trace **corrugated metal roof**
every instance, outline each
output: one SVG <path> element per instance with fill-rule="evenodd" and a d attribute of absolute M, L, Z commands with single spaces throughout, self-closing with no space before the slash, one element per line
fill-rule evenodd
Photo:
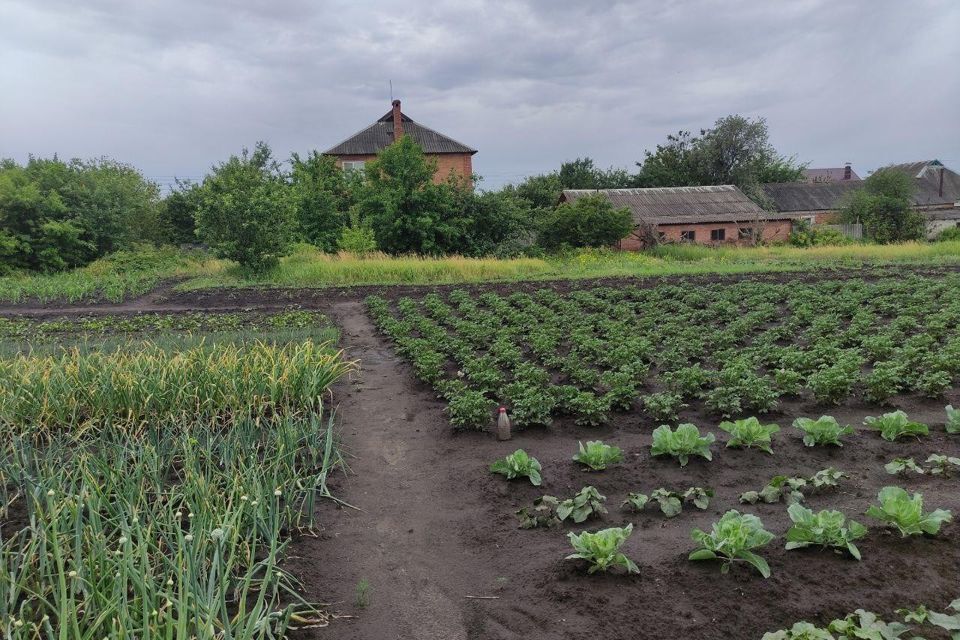
<path fill-rule="evenodd" d="M 915 198 L 915 203 L 920 206 L 955 203 L 960 201 L 960 174 L 946 167 L 937 160 L 931 160 L 909 163 L 895 164 L 883 168 L 904 173 L 915 178 L 918 188 Z M 940 190 L 940 175 L 943 170 L 943 181 L 942 196 Z"/>
<path fill-rule="evenodd" d="M 780 212 L 828 211 L 837 210 L 842 200 L 847 194 L 862 187 L 864 181 L 856 180 L 814 183 L 793 182 L 789 183 L 775 183 L 763 185 L 764 190 Z"/>
<path fill-rule="evenodd" d="M 599 194 L 604 196 L 616 207 L 626 207 L 631 209 L 635 223 L 672 224 L 722 222 L 743 222 L 747 221 L 792 218 L 789 214 L 767 212 L 757 205 L 735 186 L 731 185 L 707 186 L 592 190 L 588 189 L 564 190 L 561 200 L 571 202 L 585 196 Z"/>
<path fill-rule="evenodd" d="M 394 142 L 394 129 L 391 111 L 371 125 L 325 151 L 324 155 L 371 155 L 379 152 Z M 428 154 L 463 153 L 473 154 L 478 151 L 417 122 L 402 113 L 403 133 L 411 138 Z"/>

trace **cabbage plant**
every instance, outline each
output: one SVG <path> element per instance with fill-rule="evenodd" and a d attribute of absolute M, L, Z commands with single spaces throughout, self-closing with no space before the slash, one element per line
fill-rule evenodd
<path fill-rule="evenodd" d="M 490 467 L 491 472 L 503 475 L 508 479 L 514 479 L 520 477 L 527 477 L 534 486 L 540 486 L 542 482 L 541 473 L 541 466 L 538 460 L 530 456 L 522 449 L 518 449 L 513 453 L 492 463 Z"/>
<path fill-rule="evenodd" d="M 816 513 L 798 503 L 789 505 L 788 512 L 793 524 L 786 534 L 786 549 L 791 550 L 819 544 L 822 548 L 833 548 L 847 551 L 857 560 L 861 560 L 861 553 L 853 542 L 867 534 L 867 528 L 855 521 L 846 519 L 842 512 L 834 510 L 823 510 Z"/>
<path fill-rule="evenodd" d="M 768 578 L 770 574 L 769 564 L 752 550 L 768 545 L 775 535 L 765 530 L 760 519 L 753 514 L 742 514 L 735 510 L 730 510 L 723 515 L 720 520 L 713 524 L 711 532 L 707 533 L 698 529 L 692 531 L 692 539 L 700 546 L 689 555 L 689 560 L 709 560 L 718 559 L 722 560 L 721 573 L 727 573 L 734 562 L 743 561 L 748 563 L 759 571 L 764 578 Z"/>
<path fill-rule="evenodd" d="M 960 434 L 960 409 L 954 409 L 952 405 L 947 405 L 945 409 L 947 417 L 946 428 L 947 433 L 954 434 Z"/>
<path fill-rule="evenodd" d="M 911 497 L 903 488 L 892 486 L 882 488 L 878 495 L 879 505 L 871 505 L 865 514 L 896 527 L 903 537 L 924 534 L 934 535 L 938 533 L 942 524 L 951 520 L 953 516 L 949 510 L 937 509 L 929 513 L 923 514 L 923 499 L 922 494 L 916 493 Z"/>
<path fill-rule="evenodd" d="M 793 426 L 803 432 L 803 441 L 806 446 L 825 445 L 830 444 L 838 446 L 843 446 L 840 438 L 845 435 L 850 435 L 854 433 L 854 428 L 848 425 L 841 426 L 833 416 L 822 416 L 816 420 L 803 417 L 798 418 L 793 422 Z"/>
<path fill-rule="evenodd" d="M 918 422 L 910 421 L 905 412 L 899 410 L 876 417 L 865 417 L 864 424 L 869 428 L 878 430 L 882 438 L 892 442 L 902 437 L 928 435 L 929 431 L 928 426 Z"/>
<path fill-rule="evenodd" d="M 670 455 L 677 458 L 681 466 L 686 466 L 691 455 L 698 455 L 708 460 L 712 460 L 712 454 L 709 446 L 715 441 L 715 437 L 711 432 L 702 437 L 696 425 L 688 423 L 682 423 L 673 431 L 668 425 L 661 425 L 653 432 L 652 437 L 651 455 L 655 456 L 664 455 Z"/>
<path fill-rule="evenodd" d="M 776 424 L 762 424 L 755 416 L 734 421 L 724 421 L 719 424 L 720 429 L 731 434 L 731 438 L 727 443 L 727 447 L 757 448 L 772 454 L 771 441 L 772 434 L 779 432 L 781 428 Z"/>
<path fill-rule="evenodd" d="M 566 560 L 577 559 L 585 560 L 591 564 L 587 572 L 606 571 L 617 566 L 622 566 L 629 573 L 639 573 L 639 569 L 635 563 L 620 552 L 620 548 L 632 533 L 633 525 L 629 524 L 625 527 L 616 527 L 605 529 L 592 533 L 587 531 L 577 534 L 571 532 L 567 535 L 576 553 L 566 556 Z"/>
<path fill-rule="evenodd" d="M 608 464 L 619 462 L 623 460 L 621 448 L 605 444 L 599 441 L 587 441 L 586 446 L 581 442 L 579 442 L 579 453 L 573 456 L 573 460 L 578 462 L 588 467 L 593 470 L 602 470 L 606 468 Z"/>

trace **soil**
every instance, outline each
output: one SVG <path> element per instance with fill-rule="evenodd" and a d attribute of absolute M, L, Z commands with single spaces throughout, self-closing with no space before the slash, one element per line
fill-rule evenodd
<path fill-rule="evenodd" d="M 952 390 L 943 401 L 896 398 L 893 404 L 932 426 L 929 438 L 889 443 L 862 428 L 840 448 L 806 448 L 790 424 L 795 416 L 834 415 L 841 423 L 860 424 L 865 416 L 891 410 L 855 402 L 829 408 L 806 402 L 785 403 L 766 417 L 784 427 L 774 438 L 774 454 L 724 448 L 727 435 L 715 428 L 718 421 L 693 405 L 680 417 L 718 435 L 712 462 L 694 458 L 684 469 L 671 459 L 649 457 L 650 433 L 655 425 L 629 411 L 602 428 L 577 427 L 565 421 L 516 433 L 510 442 L 498 442 L 491 433 L 454 433 L 442 410 L 444 406 L 376 332 L 361 302 L 366 294 L 411 295 L 439 287 L 308 290 L 223 290 L 177 294 L 121 305 L 0 308 L 0 313 L 46 316 L 86 313 L 285 308 L 294 303 L 326 312 L 342 330 L 342 347 L 362 364 L 360 375 L 334 388 L 343 446 L 351 469 L 332 480 L 333 493 L 359 510 L 323 504 L 319 536 L 299 538 L 291 547 L 287 567 L 303 581 L 307 599 L 326 602 L 338 618 L 327 628 L 298 631 L 296 637 L 358 639 L 657 638 L 754 638 L 802 619 L 822 623 L 862 607 L 893 619 L 893 610 L 921 603 L 938 610 L 960 595 L 960 523 L 946 524 L 938 536 L 899 537 L 863 514 L 882 486 L 897 485 L 923 493 L 927 509 L 946 508 L 960 516 L 960 477 L 888 476 L 882 466 L 892 458 L 912 456 L 921 461 L 934 452 L 960 456 L 960 437 L 944 433 L 944 404 L 960 405 L 960 392 Z M 816 549 L 785 552 L 782 538 L 790 523 L 784 505 L 738 505 L 739 493 L 761 487 L 776 474 L 807 475 L 830 465 L 850 474 L 839 486 L 810 495 L 808 507 L 838 509 L 871 528 L 859 543 L 863 561 Z M 717 563 L 688 561 L 691 528 L 705 529 L 731 507 L 757 514 L 778 537 L 761 552 L 772 568 L 769 580 L 742 563 L 723 576 Z M 571 551 L 565 532 L 621 525 L 634 522 L 635 531 L 622 550 L 640 566 L 640 575 L 587 575 L 582 563 L 562 559 Z M 608 514 L 581 526 L 519 530 L 514 512 L 545 493 L 565 498 L 589 483 L 607 497 Z M 711 486 L 717 493 L 705 512 L 688 505 L 679 516 L 667 520 L 654 505 L 637 514 L 619 509 L 628 491 L 650 492 L 660 486 L 682 490 L 690 486 Z M 522 447 L 543 464 L 543 487 L 489 473 L 488 463 Z M 598 439 L 622 447 L 626 461 L 601 472 L 585 473 L 571 459 L 579 440 Z M 484 286 L 495 291 L 553 287 L 563 290 L 598 284 L 582 282 Z M 777 281 L 797 280 L 797 273 L 749 277 Z M 359 582 L 370 584 L 364 598 L 357 598 Z M 702 283 L 728 280 L 713 277 L 688 279 Z M 601 283 L 614 286 L 627 279 L 604 279 Z M 923 636 L 938 638 L 925 627 Z"/>

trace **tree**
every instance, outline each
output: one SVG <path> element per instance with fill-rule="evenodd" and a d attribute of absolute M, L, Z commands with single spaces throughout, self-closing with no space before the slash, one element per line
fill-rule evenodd
<path fill-rule="evenodd" d="M 655 152 L 645 152 L 645 159 L 637 165 L 641 167 L 636 182 L 645 187 L 694 186 L 734 184 L 761 206 L 768 208 L 772 205 L 760 186 L 767 182 L 786 182 L 798 180 L 802 177 L 803 165 L 798 164 L 794 158 L 780 155 L 769 141 L 769 132 L 764 118 L 753 120 L 735 114 L 717 120 L 713 128 L 701 130 L 700 137 L 694 137 L 688 132 L 682 131 L 675 135 L 669 135 L 666 145 L 658 145 Z"/>
<path fill-rule="evenodd" d="M 177 179 L 175 188 L 161 202 L 160 218 L 167 241 L 175 245 L 196 243 L 198 239 L 196 228 L 196 213 L 199 207 L 201 196 L 203 192 L 200 184 Z"/>
<path fill-rule="evenodd" d="M 362 182 L 362 175 L 357 172 L 345 172 L 336 166 L 336 159 L 331 156 L 325 156 L 314 151 L 303 160 L 294 152 L 291 162 L 292 166 L 291 181 L 297 208 L 296 217 L 298 235 L 304 240 L 328 253 L 338 250 L 339 240 L 348 222 L 348 213 Z"/>
<path fill-rule="evenodd" d="M 852 192 L 840 209 L 841 219 L 849 223 L 862 223 L 866 235 L 872 240 L 879 243 L 888 243 L 923 239 L 925 231 L 924 217 L 912 205 L 913 196 L 916 191 L 916 184 L 908 174 L 889 169 L 880 169 L 866 179 L 863 188 Z"/>
<path fill-rule="evenodd" d="M 564 246 L 575 247 L 600 247 L 612 245 L 630 234 L 634 227 L 631 212 L 626 208 L 615 209 L 608 199 L 601 195 L 591 195 L 578 198 L 574 201 L 560 204 L 546 219 L 540 233 L 540 244 L 549 249 L 558 249 Z"/>
<path fill-rule="evenodd" d="M 527 201 L 510 191 L 476 193 L 468 189 L 457 190 L 457 200 L 453 206 L 464 217 L 465 225 L 461 246 L 457 249 L 458 253 L 471 256 L 495 255 L 501 257 L 516 255 L 535 242 L 536 236 L 535 229 L 537 216 L 540 210 L 532 209 Z"/>
<path fill-rule="evenodd" d="M 212 171 L 203 181 L 196 216 L 198 234 L 203 241 L 210 245 L 218 256 L 236 261 L 245 268 L 254 272 L 260 272 L 276 264 L 289 248 L 296 204 L 285 178 L 266 143 L 258 142 L 252 154 L 245 148 L 240 156 L 231 156 L 229 160 L 214 167 Z"/>
<path fill-rule="evenodd" d="M 454 179 L 440 184 L 432 183 L 437 163 L 425 157 L 421 148 L 409 136 L 405 136 L 381 151 L 376 159 L 365 166 L 366 179 L 356 206 L 361 222 L 373 229 L 379 249 L 392 254 L 412 253 L 438 255 L 455 251 L 461 246 L 468 225 L 464 217 L 456 209 L 457 191 L 466 188 L 463 183 Z"/>

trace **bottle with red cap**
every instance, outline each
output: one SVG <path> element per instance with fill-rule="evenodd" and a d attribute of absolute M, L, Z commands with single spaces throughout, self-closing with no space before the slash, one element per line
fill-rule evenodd
<path fill-rule="evenodd" d="M 503 441 L 511 439 L 511 423 L 505 407 L 501 405 L 498 410 L 497 429 L 497 439 Z"/>

